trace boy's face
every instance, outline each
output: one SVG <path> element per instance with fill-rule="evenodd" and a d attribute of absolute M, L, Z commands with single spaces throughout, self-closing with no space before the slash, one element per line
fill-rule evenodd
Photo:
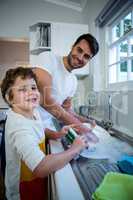
<path fill-rule="evenodd" d="M 10 89 L 12 89 L 13 98 L 11 102 L 10 102 L 13 108 L 18 108 L 19 110 L 26 111 L 30 111 L 37 107 L 39 104 L 40 98 L 40 94 L 37 87 L 35 80 L 31 78 L 22 79 L 21 77 L 18 77 L 15 82 L 14 86 Z"/>

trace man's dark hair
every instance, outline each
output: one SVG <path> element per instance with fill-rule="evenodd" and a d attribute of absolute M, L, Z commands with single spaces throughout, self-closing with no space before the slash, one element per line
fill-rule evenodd
<path fill-rule="evenodd" d="M 7 71 L 5 76 L 3 80 L 2 81 L 1 88 L 1 92 L 3 97 L 5 101 L 9 104 L 8 99 L 7 101 L 6 94 L 8 93 L 9 100 L 12 100 L 13 96 L 12 91 L 10 88 L 14 85 L 15 82 L 18 77 L 23 78 L 21 79 L 33 78 L 36 82 L 37 84 L 37 80 L 35 75 L 31 68 L 25 68 L 20 66 L 20 67 L 10 69 Z"/>
<path fill-rule="evenodd" d="M 92 53 L 92 57 L 96 55 L 99 50 L 99 45 L 95 37 L 88 33 L 86 34 L 84 34 L 78 37 L 73 46 L 77 45 L 81 40 L 86 40 L 88 43 L 90 47 Z"/>

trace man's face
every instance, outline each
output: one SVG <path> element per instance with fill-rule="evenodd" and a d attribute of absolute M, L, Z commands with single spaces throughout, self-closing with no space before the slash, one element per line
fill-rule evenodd
<path fill-rule="evenodd" d="M 80 68 L 84 67 L 87 63 L 92 57 L 92 53 L 90 49 L 90 47 L 87 41 L 83 39 L 84 40 L 82 40 L 74 46 L 73 46 L 71 51 L 69 55 L 68 56 L 68 62 L 70 66 L 71 70 Z"/>

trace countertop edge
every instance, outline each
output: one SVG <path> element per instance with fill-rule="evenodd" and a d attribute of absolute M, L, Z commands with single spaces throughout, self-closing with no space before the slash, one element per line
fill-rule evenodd
<path fill-rule="evenodd" d="M 72 169 L 71 165 L 68 163 L 66 166 L 59 170 L 54 173 L 54 181 L 56 186 L 56 190 L 57 194 L 56 195 L 58 198 L 58 200 L 64 200 L 73 199 L 80 200 L 84 200 L 84 198 L 79 185 L 75 176 Z M 51 153 L 58 153 L 64 151 L 64 149 L 60 141 L 61 140 L 51 140 L 49 141 L 50 145 L 50 149 Z"/>

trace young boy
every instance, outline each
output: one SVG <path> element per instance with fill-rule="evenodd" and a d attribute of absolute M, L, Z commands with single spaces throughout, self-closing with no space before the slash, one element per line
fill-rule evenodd
<path fill-rule="evenodd" d="M 57 139 L 63 136 L 67 133 L 69 127 L 68 126 L 61 129 L 59 132 L 51 131 L 49 129 L 45 129 L 45 134 L 40 117 L 35 108 L 39 105 L 40 95 L 37 87 L 35 75 L 30 68 L 17 67 L 17 68 L 8 70 L 4 79 L 1 86 L 2 95 L 5 100 L 11 108 L 8 113 L 6 124 L 5 133 L 6 155 L 6 175 L 5 179 L 6 189 L 6 196 L 8 200 L 42 200 L 47 199 L 47 181 L 46 177 L 51 173 L 63 167 L 78 153 L 87 146 L 85 138 L 81 137 L 77 137 L 69 149 L 61 153 L 45 155 L 45 137 Z"/>

